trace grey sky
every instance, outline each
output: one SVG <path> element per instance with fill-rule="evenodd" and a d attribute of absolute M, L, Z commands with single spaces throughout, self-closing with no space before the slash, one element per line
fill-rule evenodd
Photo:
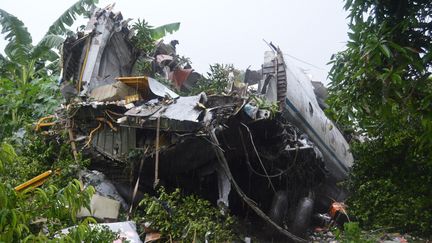
<path fill-rule="evenodd" d="M 179 40 L 178 54 L 190 57 L 196 70 L 206 73 L 209 64 L 218 63 L 227 63 L 234 64 L 237 68 L 244 69 L 250 66 L 258 70 L 263 60 L 263 54 L 268 48 L 263 39 L 270 41 L 280 46 L 283 52 L 315 65 L 321 69 L 293 60 L 289 57 L 299 67 L 305 69 L 312 74 L 315 80 L 325 81 L 329 68 L 326 64 L 333 53 L 343 50 L 347 39 L 347 22 L 342 0 L 308 0 L 298 1 L 282 0 L 250 1 L 242 0 L 233 1 L 227 0 L 182 0 L 147 1 L 131 0 L 117 0 L 115 10 L 122 12 L 124 18 L 145 18 L 151 25 L 156 26 L 172 22 L 181 22 L 180 30 L 164 39 L 168 40 L 175 39 Z M 0 7 L 21 19 L 28 28 L 33 37 L 33 41 L 37 42 L 44 34 L 51 23 L 67 8 L 76 0 L 45 0 L 39 1 L 23 0 L 1 1 Z M 99 6 L 105 6 L 114 1 L 100 0 Z M 1 39 L 0 47 L 4 49 L 5 41 Z M 81 20 L 82 25 L 86 22 Z"/>

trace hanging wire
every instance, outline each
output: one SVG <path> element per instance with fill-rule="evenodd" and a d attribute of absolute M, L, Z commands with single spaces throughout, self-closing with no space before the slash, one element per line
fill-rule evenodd
<path fill-rule="evenodd" d="M 301 59 L 287 53 L 283 53 L 284 56 L 287 56 L 300 62 L 313 67 L 319 70 L 326 71 L 328 71 L 315 65 L 305 61 Z"/>
<path fill-rule="evenodd" d="M 275 193 L 276 193 L 275 187 L 274 186 L 271 180 L 263 163 L 261 159 L 254 143 L 252 135 L 249 129 L 244 123 L 239 123 L 246 128 L 249 134 L 250 140 L 259 161 L 263 169 L 268 180 L 270 185 Z"/>

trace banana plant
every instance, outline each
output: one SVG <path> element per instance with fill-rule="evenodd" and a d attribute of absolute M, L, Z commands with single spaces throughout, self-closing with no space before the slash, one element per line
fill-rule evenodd
<path fill-rule="evenodd" d="M 175 23 L 166 24 L 161 26 L 150 28 L 150 33 L 151 37 L 155 40 L 158 40 L 162 38 L 167 34 L 171 34 L 176 31 L 180 28 L 180 23 L 178 22 L 173 22 Z"/>
<path fill-rule="evenodd" d="M 68 29 L 74 22 L 78 16 L 84 15 L 88 15 L 90 10 L 94 7 L 98 0 L 79 0 L 65 11 L 48 29 L 44 37 L 35 45 L 32 44 L 32 38 L 30 34 L 22 21 L 15 16 L 0 8 L 0 17 L 1 33 L 5 34 L 5 38 L 8 42 L 4 50 L 5 56 L 0 55 L 0 75 L 15 81 L 18 84 L 24 84 L 32 80 L 36 77 L 41 75 L 59 71 L 59 65 L 51 65 L 51 70 L 47 70 L 47 64 L 58 61 L 59 56 L 56 51 L 64 41 L 63 36 L 67 33 Z"/>
<path fill-rule="evenodd" d="M 145 53 L 151 53 L 155 47 L 155 41 L 156 41 L 164 37 L 165 35 L 170 34 L 176 31 L 180 28 L 180 23 L 176 22 L 156 27 L 151 26 L 144 20 L 137 19 L 137 22 L 132 25 L 132 30 L 136 31 L 136 35 L 132 39 L 136 47 Z"/>
<path fill-rule="evenodd" d="M 33 46 L 32 37 L 22 21 L 15 16 L 0 8 L 0 19 L 1 33 L 4 34 L 7 44 L 4 50 L 4 55 L 0 54 L 0 141 L 4 138 L 11 135 L 18 129 L 40 117 L 44 114 L 49 113 L 58 105 L 60 99 L 55 77 L 60 71 L 58 50 L 63 42 L 69 26 L 71 26 L 78 16 L 88 14 L 95 5 L 98 0 L 80 0 L 69 8 L 50 26 L 42 39 L 35 45 Z"/>

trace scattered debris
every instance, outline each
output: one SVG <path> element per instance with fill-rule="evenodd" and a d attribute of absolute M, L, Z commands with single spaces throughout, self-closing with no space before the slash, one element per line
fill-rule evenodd
<path fill-rule="evenodd" d="M 118 217 L 120 207 L 120 203 L 118 201 L 105 197 L 96 194 L 92 196 L 90 204 L 90 212 L 87 208 L 83 208 L 78 212 L 77 217 L 81 218 L 84 217 L 92 216 L 99 219 L 106 220 L 116 220 Z"/>
<path fill-rule="evenodd" d="M 340 241 L 336 240 L 336 236 L 328 229 L 323 229 L 323 230 L 312 232 L 309 236 L 309 242 L 318 243 L 324 242 L 337 243 Z"/>
<path fill-rule="evenodd" d="M 96 193 L 104 198 L 112 199 L 120 203 L 123 209 L 128 209 L 128 205 L 123 198 L 118 192 L 115 186 L 111 182 L 111 181 L 106 178 L 104 174 L 98 171 L 94 170 L 93 171 L 81 170 L 77 175 L 84 184 L 84 188 L 90 185 L 95 188 Z M 100 197 L 96 198 L 99 199 Z"/>
<path fill-rule="evenodd" d="M 153 242 L 161 239 L 161 234 L 156 232 L 149 232 L 151 233 L 146 233 L 146 234 L 145 238 L 144 243 Z"/>
<path fill-rule="evenodd" d="M 427 242 L 425 243 L 431 242 L 431 240 L 427 240 L 419 237 L 415 237 L 408 234 L 392 233 L 386 233 L 379 238 L 379 242 L 384 243 L 398 243 L 417 242 Z"/>

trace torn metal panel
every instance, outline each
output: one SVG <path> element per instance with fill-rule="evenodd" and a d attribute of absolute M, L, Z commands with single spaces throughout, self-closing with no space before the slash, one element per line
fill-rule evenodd
<path fill-rule="evenodd" d="M 149 86 L 149 88 L 153 94 L 154 94 L 161 97 L 169 96 L 170 98 L 174 98 L 174 99 L 179 97 L 179 95 L 169 89 L 165 86 L 160 83 L 154 79 L 152 78 L 147 78 Z"/>
<path fill-rule="evenodd" d="M 217 170 L 218 189 L 219 193 L 219 198 L 217 202 L 219 206 L 221 202 L 222 203 L 224 207 L 228 208 L 229 206 L 229 194 L 231 190 L 231 184 L 228 177 L 223 169 L 219 167 Z"/>
<path fill-rule="evenodd" d="M 83 90 L 80 95 L 84 95 L 87 91 L 99 86 L 115 82 L 115 77 L 128 75 L 131 71 L 134 60 L 132 48 L 125 37 L 129 34 L 124 32 L 122 28 L 116 28 L 116 26 L 121 25 L 122 16 L 105 9 L 100 9 L 95 12 L 93 16 L 97 16 L 97 21 L 94 26 L 88 26 L 86 30 L 88 32 L 91 30 L 94 35 L 84 53 L 85 62 L 83 67 L 81 79 L 83 83 Z"/>
<path fill-rule="evenodd" d="M 167 96 L 174 99 L 179 97 L 179 95 L 172 91 L 168 88 L 156 80 L 150 77 L 145 76 L 141 76 L 137 77 L 119 77 L 115 79 L 128 85 L 129 86 L 138 90 L 145 95 L 143 96 L 146 97 L 151 93 L 157 96 L 162 98 Z"/>
<path fill-rule="evenodd" d="M 265 94 L 267 99 L 271 102 L 277 102 L 277 81 L 275 75 L 276 70 L 275 67 L 275 56 L 273 52 L 271 51 L 266 51 L 264 55 L 264 63 L 262 67 L 263 80 L 259 83 L 258 90 L 259 90 L 261 94 Z"/>
<path fill-rule="evenodd" d="M 163 104 L 162 101 L 155 104 L 153 103 L 149 104 L 147 103 L 137 107 L 135 107 L 126 112 L 125 115 L 129 117 L 129 120 L 133 122 L 137 125 L 144 128 L 156 128 L 155 120 L 159 117 L 161 118 L 161 129 L 165 130 L 184 131 L 193 131 L 201 127 L 202 125 L 198 119 L 203 111 L 203 109 L 198 107 L 198 103 L 202 102 L 204 98 L 202 94 L 196 96 L 180 97 L 169 104 Z M 143 118 L 147 118 L 144 121 Z"/>
<path fill-rule="evenodd" d="M 64 65 L 64 69 L 62 77 L 63 81 L 73 80 L 77 89 L 82 97 L 90 91 L 97 87 L 115 82 L 115 78 L 119 76 L 129 76 L 136 58 L 136 53 L 128 38 L 129 34 L 127 27 L 127 21 L 123 21 L 121 13 L 112 12 L 111 6 L 103 9 L 96 9 L 91 18 L 84 32 L 78 34 L 78 38 L 68 38 L 68 44 L 63 47 L 63 52 L 68 54 L 63 56 Z"/>
<path fill-rule="evenodd" d="M 143 104 L 143 105 L 135 107 L 132 108 L 125 113 L 126 116 L 137 117 L 149 117 L 153 115 L 158 111 L 164 107 L 162 104 Z"/>
<path fill-rule="evenodd" d="M 161 64 L 165 62 L 165 63 L 169 63 L 169 62 L 173 61 L 173 57 L 169 55 L 161 54 L 160 54 L 156 56 L 156 62 L 159 64 Z"/>
<path fill-rule="evenodd" d="M 128 96 L 135 94 L 136 92 L 134 89 L 128 86 L 121 82 L 116 82 L 112 84 L 103 85 L 95 88 L 90 92 L 89 98 L 92 100 L 104 102 L 107 101 L 117 101 L 125 99 Z"/>
<path fill-rule="evenodd" d="M 77 217 L 82 218 L 91 216 L 94 217 L 101 219 L 108 219 L 115 220 L 117 219 L 119 214 L 120 204 L 118 201 L 96 194 L 94 194 L 91 199 L 90 204 L 90 211 L 86 208 L 82 207 L 78 213 L 77 212 Z"/>
<path fill-rule="evenodd" d="M 198 118 L 203 111 L 203 109 L 198 106 L 198 103 L 203 102 L 205 94 L 201 94 L 196 96 L 182 97 L 178 98 L 173 104 L 169 105 L 165 111 L 159 111 L 159 115 L 164 118 L 181 121 L 187 121 L 198 122 Z"/>
<path fill-rule="evenodd" d="M 188 80 L 189 77 L 194 70 L 192 69 L 179 69 L 170 72 L 168 77 L 175 85 L 178 89 L 183 86 L 186 80 Z"/>
<path fill-rule="evenodd" d="M 135 128 L 131 127 L 119 127 L 117 131 L 113 130 L 107 126 L 104 126 L 104 128 L 97 132 L 94 137 L 92 141 L 93 147 L 98 151 L 104 155 L 116 160 L 123 161 L 127 161 L 128 154 L 131 150 L 136 148 L 136 132 Z"/>

